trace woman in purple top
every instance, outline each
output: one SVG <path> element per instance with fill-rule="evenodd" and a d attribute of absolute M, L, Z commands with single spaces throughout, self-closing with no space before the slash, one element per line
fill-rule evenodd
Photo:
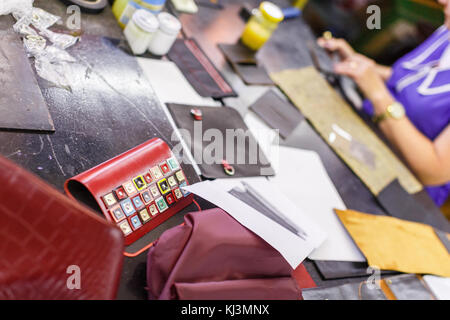
<path fill-rule="evenodd" d="M 353 78 L 367 98 L 364 109 L 371 114 L 391 143 L 398 149 L 417 176 L 427 186 L 427 191 L 438 206 L 442 206 L 450 194 L 450 37 L 450 0 L 438 0 L 444 6 L 445 24 L 420 46 L 390 67 L 378 65 L 372 60 L 353 51 L 347 42 L 341 39 L 326 39 L 322 38 L 318 40 L 319 45 L 331 51 L 337 51 L 343 60 L 335 66 L 335 72 Z"/>

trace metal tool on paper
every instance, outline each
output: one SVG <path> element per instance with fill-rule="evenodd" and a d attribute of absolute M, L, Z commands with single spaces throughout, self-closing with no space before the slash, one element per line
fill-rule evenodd
<path fill-rule="evenodd" d="M 229 191 L 230 194 L 237 198 L 280 225 L 298 236 L 304 240 L 308 237 L 307 233 L 296 225 L 291 219 L 287 217 L 277 209 L 271 204 L 251 186 L 247 183 L 243 181 L 242 184 L 246 190 L 245 192 L 240 191 L 237 187 Z"/>

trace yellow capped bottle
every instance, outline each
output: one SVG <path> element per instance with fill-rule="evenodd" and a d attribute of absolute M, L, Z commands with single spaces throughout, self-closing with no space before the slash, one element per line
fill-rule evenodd
<path fill-rule="evenodd" d="M 251 49 L 256 51 L 262 47 L 269 39 L 278 26 L 278 24 L 285 18 L 280 8 L 271 2 L 265 1 L 260 4 L 259 9 L 253 9 L 251 17 L 246 25 L 241 38 L 242 43 Z"/>

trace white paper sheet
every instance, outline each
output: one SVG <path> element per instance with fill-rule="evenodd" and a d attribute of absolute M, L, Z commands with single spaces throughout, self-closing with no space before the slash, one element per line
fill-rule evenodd
<path fill-rule="evenodd" d="M 333 210 L 334 208 L 343 210 L 347 209 L 327 173 L 317 153 L 310 151 L 280 146 L 278 157 L 273 157 L 270 159 L 276 174 L 268 179 L 273 183 L 298 207 L 328 233 L 328 239 L 317 249 L 310 254 L 309 258 L 315 260 L 364 262 L 366 260 L 349 235 L 337 217 Z"/>
<path fill-rule="evenodd" d="M 438 300 L 450 300 L 450 278 L 446 278 L 429 275 L 427 275 L 423 276 L 423 278 L 426 283 L 435 296 Z"/>
<path fill-rule="evenodd" d="M 266 178 L 247 178 L 245 179 L 227 179 L 212 181 L 206 181 L 185 187 L 185 189 L 213 203 L 227 212 L 243 225 L 258 235 L 278 251 L 294 269 L 311 253 L 311 251 L 322 243 L 326 237 L 325 233 L 287 199 L 282 195 L 268 182 Z M 275 198 L 274 205 L 307 233 L 308 237 L 305 240 L 285 228 L 228 193 L 228 191 L 240 183 L 240 181 L 245 181 L 255 189 L 265 198 L 269 195 Z"/>
<path fill-rule="evenodd" d="M 156 94 L 162 103 L 175 103 L 202 106 L 220 106 L 220 103 L 210 98 L 201 97 L 190 84 L 176 65 L 176 64 L 170 61 L 145 58 L 136 58 L 139 64 L 143 70 L 146 77 L 149 81 Z"/>

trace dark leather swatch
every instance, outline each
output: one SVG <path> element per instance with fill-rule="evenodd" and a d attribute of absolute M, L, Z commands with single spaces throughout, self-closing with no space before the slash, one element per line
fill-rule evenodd
<path fill-rule="evenodd" d="M 358 277 L 368 277 L 372 274 L 369 272 L 368 274 L 368 264 L 365 262 L 358 262 L 336 261 L 320 261 L 316 260 L 314 262 L 320 273 L 326 280 L 347 278 Z M 386 270 L 381 270 L 381 275 L 396 274 L 399 272 Z"/>
<path fill-rule="evenodd" d="M 436 206 L 432 206 L 429 202 L 426 203 L 426 207 L 420 202 L 415 199 L 414 196 L 406 192 L 396 179 L 378 194 L 377 198 L 380 204 L 385 208 L 389 215 L 400 219 L 427 224 L 435 228 L 450 233 L 450 224 L 445 217 Z M 424 196 L 422 195 L 418 197 L 424 198 Z"/>
<path fill-rule="evenodd" d="M 259 65 L 253 65 L 236 63 L 232 63 L 233 68 L 236 72 L 247 85 L 274 85 L 272 80 L 266 71 L 265 68 Z"/>
<path fill-rule="evenodd" d="M 298 109 L 282 99 L 273 91 L 269 90 L 254 103 L 250 108 L 273 129 L 278 129 L 280 134 L 283 139 L 287 138 L 304 118 L 298 110 Z"/>
<path fill-rule="evenodd" d="M 274 171 L 266 157 L 263 153 L 254 137 L 247 127 L 239 113 L 235 109 L 228 107 L 195 107 L 201 110 L 203 117 L 203 121 L 195 121 L 190 111 L 194 106 L 181 105 L 177 104 L 167 104 L 168 108 L 177 126 L 181 129 L 188 130 L 192 141 L 185 141 L 190 146 L 191 152 L 194 158 L 198 155 L 203 155 L 206 148 L 214 142 L 201 138 L 206 131 L 212 132 L 219 130 L 224 138 L 227 134 L 227 128 L 229 133 L 234 133 L 234 140 L 230 141 L 223 141 L 220 156 L 235 168 L 235 175 L 230 176 L 225 173 L 222 163 L 215 161 L 204 161 L 204 157 L 201 159 L 195 159 L 200 167 L 202 174 L 205 178 L 224 178 L 262 176 L 269 176 L 274 175 Z M 227 154 L 226 146 L 227 142 L 235 146 L 232 148 L 233 154 Z M 195 126 L 200 126 L 202 135 L 196 134 Z M 243 140 L 246 143 L 236 143 Z M 252 153 L 256 151 L 257 155 Z"/>
<path fill-rule="evenodd" d="M 251 50 L 240 43 L 235 44 L 218 44 L 218 46 L 225 56 L 228 61 L 232 63 L 251 64 L 257 65 L 257 61 L 255 55 L 256 52 Z"/>
<path fill-rule="evenodd" d="M 175 42 L 171 50 L 168 54 L 169 59 L 173 61 L 180 69 L 183 74 L 200 96 L 207 97 L 219 98 L 232 97 L 236 97 L 237 95 L 230 85 L 221 74 L 206 55 L 201 49 L 195 40 L 191 39 L 178 39 Z"/>

